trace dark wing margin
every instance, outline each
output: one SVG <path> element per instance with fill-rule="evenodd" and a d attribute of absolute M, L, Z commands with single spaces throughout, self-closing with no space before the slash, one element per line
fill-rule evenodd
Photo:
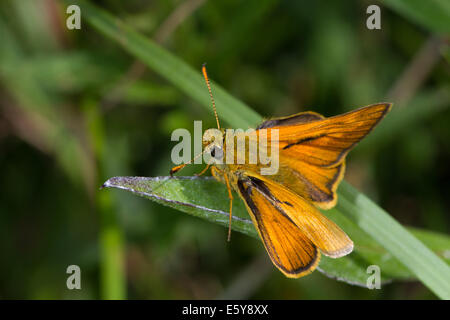
<path fill-rule="evenodd" d="M 324 119 L 323 115 L 313 112 L 309 111 L 307 112 L 303 112 L 299 113 L 286 117 L 275 118 L 266 120 L 257 127 L 256 130 L 281 126 L 286 126 L 296 124 L 306 123 L 310 122 L 317 121 Z"/>
<path fill-rule="evenodd" d="M 310 273 L 317 267 L 320 259 L 320 253 L 318 249 L 286 214 L 280 211 L 269 201 L 268 197 L 275 199 L 265 185 L 259 186 L 257 180 L 247 179 L 238 180 L 238 190 L 246 205 L 253 222 L 274 265 L 288 277 L 297 278 Z"/>

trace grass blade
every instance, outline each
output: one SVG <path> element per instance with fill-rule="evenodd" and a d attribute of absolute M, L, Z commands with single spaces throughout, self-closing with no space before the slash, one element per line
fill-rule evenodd
<path fill-rule="evenodd" d="M 430 0 L 426 1 L 416 0 L 384 0 L 383 2 L 389 7 L 398 13 L 426 28 L 433 32 L 445 34 L 450 32 L 450 2 L 446 0 Z"/>
<path fill-rule="evenodd" d="M 406 266 L 426 285 L 437 295 L 443 299 L 450 299 L 450 267 L 438 257 L 421 242 L 403 227 L 386 212 L 364 195 L 344 181 L 339 188 L 339 200 L 337 208 L 348 217 L 369 234 L 386 249 L 393 254 Z"/>
<path fill-rule="evenodd" d="M 209 107 L 211 102 L 209 94 L 206 88 L 204 80 L 200 73 L 149 39 L 134 31 L 126 25 L 105 12 L 98 9 L 87 1 L 80 1 L 76 4 L 80 6 L 83 17 L 97 29 L 123 46 L 129 52 L 186 94 L 203 105 Z M 243 128 L 257 124 L 259 120 L 258 114 L 246 106 L 242 102 L 226 93 L 219 85 L 212 83 L 213 91 L 217 106 L 217 110 L 221 117 L 230 124 Z M 235 113 L 232 109 L 228 109 L 229 104 L 241 109 L 240 113 Z M 212 109 L 208 107 L 208 111 L 212 113 Z M 197 66 L 199 71 L 201 66 Z"/>

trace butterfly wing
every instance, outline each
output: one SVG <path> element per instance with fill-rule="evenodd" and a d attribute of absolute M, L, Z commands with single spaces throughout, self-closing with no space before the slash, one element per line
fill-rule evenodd
<path fill-rule="evenodd" d="M 311 273 L 318 265 L 320 258 L 320 253 L 317 247 L 313 243 L 293 222 L 290 218 L 280 213 L 275 206 L 267 199 L 259 188 L 248 179 L 238 180 L 238 191 L 244 202 L 269 256 L 275 266 L 288 277 L 297 278 Z"/>
<path fill-rule="evenodd" d="M 271 179 L 288 186 L 292 190 L 308 199 L 321 208 L 328 209 L 334 206 L 337 200 L 336 189 L 343 176 L 345 168 L 345 156 L 357 143 L 369 133 L 391 108 L 391 103 L 382 103 L 368 106 L 338 116 L 327 118 L 313 112 L 304 112 L 288 117 L 268 120 L 260 125 L 257 129 L 278 129 L 279 140 L 277 146 L 279 153 L 279 168 L 278 173 L 272 175 Z M 267 144 L 267 150 L 271 148 L 269 139 Z"/>
<path fill-rule="evenodd" d="M 337 186 L 342 179 L 345 168 L 345 156 L 362 138 L 368 134 L 390 109 L 391 105 L 387 103 L 368 106 L 336 117 L 326 118 L 314 112 L 306 112 L 287 117 L 269 120 L 260 125 L 256 130 L 257 134 L 248 139 L 256 139 L 260 150 L 279 150 L 279 171 L 271 176 L 259 175 L 261 163 L 256 164 L 228 165 L 228 172 L 233 174 L 233 186 L 244 201 L 255 226 L 273 263 L 288 277 L 300 277 L 313 271 L 319 262 L 320 252 L 334 258 L 345 256 L 353 250 L 353 242 L 336 224 L 321 214 L 317 207 L 326 209 L 334 206 L 337 200 L 336 191 Z M 269 130 L 265 140 L 262 129 L 277 129 L 279 139 L 271 142 Z"/>
<path fill-rule="evenodd" d="M 238 180 L 237 185 L 238 192 L 244 201 L 269 255 L 275 265 L 285 274 L 290 277 L 299 277 L 309 273 L 314 270 L 318 263 L 320 256 L 318 249 L 325 255 L 335 258 L 343 256 L 351 252 L 353 248 L 353 243 L 345 233 L 333 222 L 320 213 L 317 209 L 305 199 L 281 185 L 257 174 L 247 173 Z"/>

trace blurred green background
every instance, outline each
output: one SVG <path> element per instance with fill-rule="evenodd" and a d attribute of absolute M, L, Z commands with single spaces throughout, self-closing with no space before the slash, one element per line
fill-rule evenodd
<path fill-rule="evenodd" d="M 0 2 L 0 239 L 2 256 L 0 266 L 0 299 L 88 299 L 111 298 L 148 299 L 211 299 L 215 298 L 300 299 L 435 299 L 434 295 L 419 282 L 397 282 L 386 285 L 380 290 L 369 290 L 327 278 L 318 271 L 300 280 L 289 280 L 272 267 L 260 242 L 234 232 L 231 243 L 226 243 L 226 229 L 117 190 L 98 190 L 105 180 L 113 176 L 165 176 L 172 167 L 170 133 L 177 128 L 193 129 L 193 120 L 203 120 L 203 128 L 215 126 L 215 118 L 194 101 L 81 19 L 81 30 L 67 30 L 66 25 L 66 3 L 54 0 L 7 0 Z M 450 160 L 449 62 L 448 13 L 432 9 L 443 2 L 435 0 L 423 11 L 416 0 L 410 5 L 373 1 L 319 2 L 277 0 L 215 0 L 126 1 L 95 1 L 100 7 L 167 49 L 200 72 L 201 63 L 207 62 L 210 77 L 233 95 L 266 117 L 287 115 L 306 110 L 312 110 L 330 116 L 376 102 L 391 101 L 400 114 L 385 133 L 355 149 L 348 158 L 346 180 L 377 202 L 402 224 L 449 234 Z M 68 290 L 66 268 L 74 263 L 82 269 L 82 290 Z M 366 9 L 371 3 L 381 6 L 381 30 L 368 30 Z M 183 169 L 183 176 L 199 172 L 200 165 Z"/>

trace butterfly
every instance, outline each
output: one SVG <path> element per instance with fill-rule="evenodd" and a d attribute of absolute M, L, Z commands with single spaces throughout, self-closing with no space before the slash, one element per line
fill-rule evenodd
<path fill-rule="evenodd" d="M 345 169 L 345 159 L 349 151 L 375 127 L 391 109 L 392 103 L 377 103 L 343 114 L 327 118 L 317 113 L 309 111 L 283 117 L 266 120 L 255 129 L 254 134 L 244 137 L 247 146 L 254 142 L 262 150 L 276 150 L 278 155 L 278 169 L 274 174 L 266 175 L 261 173 L 261 169 L 266 166 L 258 162 L 249 164 L 250 152 L 244 155 L 244 163 L 211 162 L 200 174 L 204 173 L 210 166 L 212 176 L 227 186 L 230 204 L 228 240 L 230 239 L 233 195 L 233 189 L 244 202 L 248 212 L 272 262 L 282 273 L 291 278 L 299 278 L 312 272 L 318 265 L 321 254 L 333 258 L 342 257 L 352 252 L 354 246 L 352 241 L 341 228 L 321 213 L 319 209 L 330 209 L 337 204 L 337 187 L 343 178 Z M 222 161 L 231 150 L 226 147 L 245 133 L 239 133 L 230 138 L 230 132 L 221 129 L 205 65 L 203 65 L 202 71 L 210 94 L 218 128 L 224 138 L 219 138 L 204 134 L 203 139 L 204 153 L 210 153 L 212 157 Z M 172 168 L 171 175 L 183 168 L 189 162 Z M 231 158 L 235 160 L 242 152 L 233 147 L 236 154 Z M 266 139 L 274 135 L 278 139 Z"/>

